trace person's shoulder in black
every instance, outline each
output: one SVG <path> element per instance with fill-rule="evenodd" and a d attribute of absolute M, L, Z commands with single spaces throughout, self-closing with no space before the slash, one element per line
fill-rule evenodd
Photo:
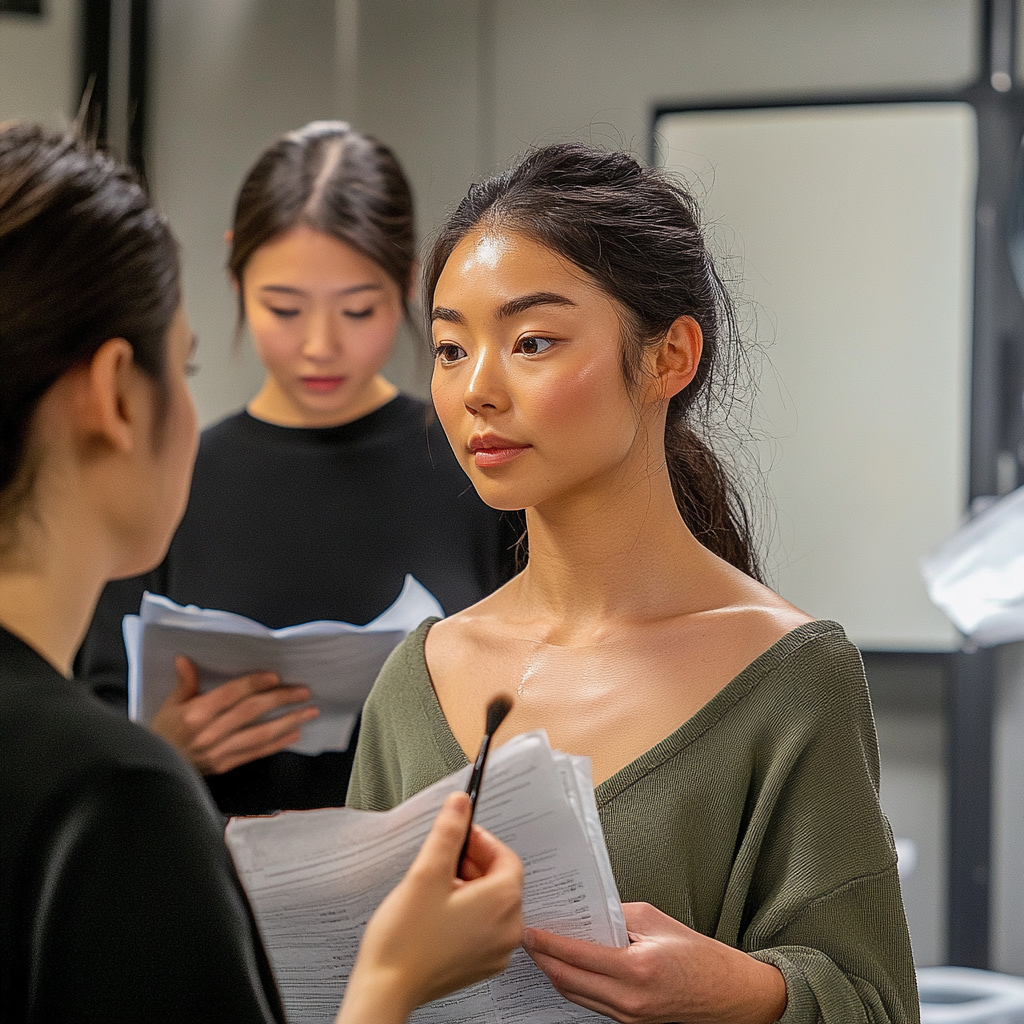
<path fill-rule="evenodd" d="M 400 394 L 380 408 L 352 422 L 325 428 L 281 427 L 241 412 L 204 432 L 188 509 L 171 547 L 166 572 L 166 593 L 174 600 L 243 614 L 274 628 L 326 617 L 361 624 L 375 618 L 399 596 L 407 572 L 419 579 L 449 614 L 475 603 L 514 575 L 518 519 L 489 508 L 481 501 L 459 465 L 430 405 Z"/>
<path fill-rule="evenodd" d="M 112 703 L 127 708 L 127 667 L 121 628 L 123 615 L 136 612 L 145 589 L 165 595 L 179 603 L 232 611 L 275 628 L 323 618 L 363 624 L 378 616 L 398 597 L 408 572 L 436 596 L 446 613 L 456 612 L 484 597 L 516 574 L 516 546 L 523 527 L 518 514 L 498 512 L 483 504 L 459 465 L 429 403 L 400 394 L 376 410 L 350 423 L 324 428 L 282 427 L 239 412 L 206 429 L 202 435 L 187 511 L 161 567 L 146 576 L 108 584 L 75 665 L 76 676 Z M 218 805 L 226 813 L 261 813 L 277 809 L 336 805 L 343 801 L 352 759 L 352 749 L 311 757 L 284 752 L 207 779 Z"/>
<path fill-rule="evenodd" d="M 188 508 L 163 565 L 146 575 L 107 584 L 75 664 L 75 674 L 107 702 L 127 708 L 127 671 L 121 627 L 123 615 L 136 612 L 146 589 L 177 601 L 236 612 L 276 628 L 319 618 L 364 623 L 377 616 L 397 598 L 408 571 L 432 592 L 448 614 L 463 609 L 490 593 L 516 574 L 518 542 L 524 530 L 521 514 L 493 511 L 479 499 L 455 458 L 430 405 L 402 394 L 356 422 L 329 428 L 290 428 L 264 422 L 241 411 L 206 429 L 201 438 Z"/>
<path fill-rule="evenodd" d="M 124 719 L 60 675 L 21 640 L 0 629 L 0 801 L 4 808 L 0 859 L 0 1019 L 27 1022 L 284 1020 L 277 992 L 253 917 L 222 839 L 222 824 L 196 774 L 160 739 Z"/>

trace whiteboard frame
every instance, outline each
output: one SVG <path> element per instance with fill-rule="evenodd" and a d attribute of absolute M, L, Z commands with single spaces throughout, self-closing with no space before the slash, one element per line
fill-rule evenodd
<path fill-rule="evenodd" d="M 974 106 L 978 125 L 978 184 L 974 279 L 974 317 L 972 341 L 969 470 L 969 500 L 996 493 L 997 463 L 1005 428 L 1001 403 L 1004 333 L 1009 325 L 1024 322 L 1024 304 L 1016 288 L 997 214 L 1007 204 L 1013 180 L 1013 167 L 1024 133 L 1024 89 L 1014 82 L 1016 5 L 985 0 L 979 13 L 979 75 L 975 81 L 958 90 L 736 98 L 723 102 L 665 102 L 652 107 L 649 158 L 652 165 L 658 165 L 656 124 L 663 114 L 676 112 L 903 103 L 966 102 Z M 920 659 L 941 658 L 947 665 L 947 685 L 949 817 L 947 939 L 946 963 L 987 969 L 990 947 L 992 762 L 996 674 L 995 650 L 945 654 L 904 652 Z M 1010 83 L 1009 92 L 995 91 L 997 75 Z"/>
<path fill-rule="evenodd" d="M 734 150 L 740 135 L 730 128 L 731 114 L 746 120 L 755 145 L 765 147 L 765 164 L 777 183 L 787 161 L 780 139 L 817 146 L 821 160 L 833 161 L 833 174 L 846 177 L 852 194 L 865 186 L 868 192 L 860 197 L 882 243 L 907 238 L 907 256 L 887 275 L 873 258 L 853 262 L 854 281 L 884 302 L 877 310 L 896 332 L 912 345 L 883 356 L 884 342 L 865 348 L 866 364 L 850 355 L 864 340 L 852 326 L 861 314 L 837 293 L 838 308 L 817 300 L 832 291 L 835 275 L 822 274 L 809 295 L 815 302 L 794 304 L 792 287 L 768 253 L 761 230 L 761 259 L 772 272 L 781 317 L 788 312 L 797 349 L 785 348 L 784 327 L 775 354 L 790 366 L 777 384 L 795 390 L 769 414 L 769 443 L 774 432 L 782 458 L 775 473 L 788 494 L 779 493 L 779 522 L 767 532 L 777 540 L 768 567 L 781 573 L 777 581 L 783 595 L 816 616 L 839 619 L 862 647 L 883 651 L 953 651 L 959 647 L 958 633 L 928 600 L 916 561 L 954 530 L 967 503 L 969 435 L 971 381 L 973 232 L 971 210 L 977 180 L 978 116 L 970 103 L 946 96 L 925 101 L 849 98 L 841 103 L 774 102 L 658 109 L 652 132 L 652 156 L 658 164 L 679 168 L 680 154 L 656 147 L 664 121 L 691 114 L 695 136 L 711 131 L 711 159 L 717 137 Z M 942 152 L 950 143 L 961 154 L 955 166 L 940 156 L 920 165 L 933 191 L 915 192 L 905 173 L 894 172 L 894 187 L 912 201 L 884 210 L 888 190 L 879 183 L 889 147 L 905 147 L 904 134 Z M 794 354 L 803 351 L 813 360 L 821 350 L 809 340 L 823 335 L 807 334 L 815 305 L 818 318 L 843 311 L 835 322 L 839 334 L 829 352 L 854 383 L 850 388 L 837 390 L 830 405 L 801 368 L 807 361 Z M 840 439 L 858 437 L 867 429 L 863 444 L 839 443 L 852 470 L 873 463 L 880 472 L 861 473 L 861 485 L 845 487 L 842 473 L 820 461 L 825 455 L 815 440 L 831 429 L 825 406 L 856 417 L 858 427 L 835 435 Z M 937 291 L 913 254 L 934 251 L 921 246 L 954 245 L 958 263 L 937 265 L 944 285 Z M 753 246 L 766 217 L 783 244 L 805 232 L 798 227 L 791 235 L 787 226 L 796 222 L 769 208 L 747 226 Z M 915 367 L 927 367 L 955 423 L 931 406 Z M 856 240 L 860 229 L 859 219 L 840 208 L 833 223 L 840 235 L 821 237 L 826 247 L 847 232 Z M 889 400 L 881 421 L 863 420 L 863 397 L 876 392 Z M 716 207 L 713 183 L 708 200 L 715 216 L 723 216 L 723 228 L 743 234 L 743 224 L 729 221 L 730 212 Z M 826 222 L 832 217 L 830 200 L 824 195 L 808 200 Z M 817 243 L 812 236 L 793 249 L 797 265 Z M 802 458 L 815 478 L 825 472 L 818 485 L 805 479 L 793 460 Z M 792 165 L 798 180 L 814 157 L 802 153 Z M 930 338 L 943 339 L 940 360 L 928 362 Z M 819 264 L 805 261 L 797 272 L 814 280 Z M 889 360 L 905 364 L 900 378 L 887 371 Z M 809 176 L 801 196 L 817 192 L 815 175 Z M 756 190 L 740 189 L 748 203 L 758 204 Z M 783 184 L 779 196 L 792 207 L 794 196 Z M 912 289 L 905 305 L 896 279 Z M 883 464 L 878 462 L 878 445 L 893 456 Z M 839 159 L 845 137 L 851 139 L 849 156 Z M 891 531 L 882 530 L 890 507 L 894 514 Z M 668 137 L 687 129 L 665 124 Z M 861 156 L 883 146 L 873 162 Z M 917 482 L 901 494 L 899 480 Z M 809 506 L 818 510 L 809 519 L 800 512 Z M 936 230 L 942 227 L 930 242 L 918 238 Z M 768 297 L 766 311 L 769 321 L 775 312 Z M 766 374 L 764 399 L 773 391 Z M 932 217 L 930 204 L 938 204 L 939 218 Z M 833 124 L 826 114 L 843 110 Z M 723 179 L 728 181 L 728 165 L 720 166 Z M 938 196 L 920 206 L 920 196 Z M 928 447 L 934 433 L 940 449 Z M 920 517 L 922 530 L 919 537 L 915 518 Z M 858 371 L 870 376 L 857 382 Z M 816 432 L 813 423 L 825 415 Z M 766 137 L 765 127 L 778 127 Z M 760 266 L 750 266 L 756 279 Z M 843 259 L 841 248 L 832 257 Z"/>

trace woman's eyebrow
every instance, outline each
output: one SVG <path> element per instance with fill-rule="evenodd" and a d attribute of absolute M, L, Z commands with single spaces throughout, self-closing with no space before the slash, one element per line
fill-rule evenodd
<path fill-rule="evenodd" d="M 382 286 L 371 281 L 337 290 L 333 294 L 340 297 L 368 291 L 382 291 Z M 291 286 L 270 284 L 260 286 L 259 291 L 301 296 L 308 294 L 305 290 Z"/>
<path fill-rule="evenodd" d="M 431 322 L 440 320 L 446 322 L 460 325 L 465 323 L 465 319 L 462 314 L 455 310 L 445 307 L 434 307 L 431 316 Z"/>
<path fill-rule="evenodd" d="M 498 320 L 511 318 L 537 306 L 550 305 L 576 307 L 576 303 L 568 297 L 549 292 L 537 292 L 509 300 L 498 307 L 495 315 Z M 438 320 L 456 324 L 464 324 L 465 320 L 462 314 L 455 310 L 445 307 L 435 307 L 432 313 L 432 321 Z"/>
<path fill-rule="evenodd" d="M 537 306 L 546 305 L 568 306 L 575 307 L 576 303 L 567 297 L 552 292 L 537 292 L 510 300 L 502 304 L 496 312 L 496 318 L 500 320 L 513 317 Z"/>

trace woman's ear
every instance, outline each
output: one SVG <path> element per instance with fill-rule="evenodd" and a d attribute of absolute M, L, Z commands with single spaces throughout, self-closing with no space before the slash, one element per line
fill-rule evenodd
<path fill-rule="evenodd" d="M 660 396 L 661 400 L 668 400 L 688 386 L 696 374 L 702 353 L 703 339 L 701 327 L 693 317 L 686 315 L 677 318 L 669 328 L 655 352 L 655 376 L 659 383 Z"/>
<path fill-rule="evenodd" d="M 75 424 L 85 437 L 127 454 L 135 448 L 141 420 L 146 418 L 139 403 L 148 399 L 143 393 L 144 383 L 134 363 L 134 352 L 129 342 L 121 337 L 105 341 L 89 360 L 73 371 L 73 412 Z"/>

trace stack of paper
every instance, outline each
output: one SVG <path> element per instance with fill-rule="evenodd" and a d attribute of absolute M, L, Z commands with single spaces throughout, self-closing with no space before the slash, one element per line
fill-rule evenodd
<path fill-rule="evenodd" d="M 282 813 L 270 818 L 232 819 L 226 838 L 256 914 L 289 1018 L 295 1024 L 333 1021 L 368 918 L 410 866 L 446 796 L 468 784 L 469 766 L 384 813 L 345 808 Z M 552 751 L 543 730 L 520 735 L 491 753 L 475 819 L 514 849 L 524 863 L 524 917 L 527 925 L 612 946 L 628 946 L 624 920 L 594 800 L 589 759 Z M 518 949 L 504 974 L 421 1008 L 411 1020 L 425 1024 L 486 1021 L 507 1024 L 558 1024 L 608 1019 L 563 999 L 522 949 Z"/>
<path fill-rule="evenodd" d="M 238 614 L 178 605 L 166 598 L 145 593 L 139 615 L 124 616 L 123 629 L 129 665 L 129 715 L 134 720 L 149 724 L 177 683 L 173 657 L 184 654 L 196 665 L 203 693 L 233 678 L 256 672 L 276 672 L 284 684 L 303 684 L 312 690 L 311 702 L 321 710 L 319 716 L 302 727 L 302 738 L 289 749 L 307 754 L 347 748 L 355 722 L 384 661 L 395 646 L 427 617 L 444 615 L 436 599 L 414 577 L 407 575 L 401 594 L 391 607 L 365 626 L 333 621 L 312 622 L 274 630 Z M 292 704 L 278 714 L 295 708 Z"/>

